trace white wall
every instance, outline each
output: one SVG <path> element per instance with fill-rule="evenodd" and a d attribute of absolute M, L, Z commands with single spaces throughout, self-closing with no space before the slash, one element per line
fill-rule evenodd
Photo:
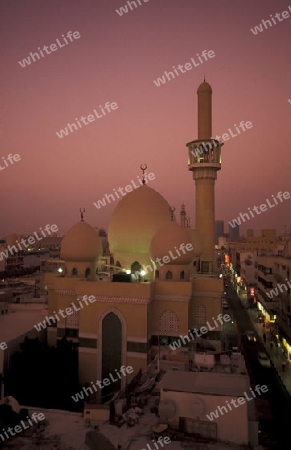
<path fill-rule="evenodd" d="M 170 391 L 164 392 L 162 389 L 161 394 L 161 401 L 166 399 L 175 401 L 177 411 L 176 413 L 178 417 L 184 417 L 192 419 L 198 419 L 211 422 L 211 421 L 205 416 L 216 410 L 218 406 L 225 406 L 227 405 L 226 401 L 230 402 L 234 397 L 236 401 L 237 397 L 214 395 L 196 394 L 181 392 L 174 392 Z M 240 405 L 236 408 L 231 405 L 233 409 L 227 413 L 225 412 L 211 423 L 217 423 L 217 439 L 221 441 L 227 441 L 238 444 L 243 444 L 247 445 L 249 440 L 248 433 L 248 415 L 247 400 L 244 405 Z M 195 404 L 197 400 L 202 402 L 204 406 L 204 412 L 198 417 L 195 413 Z"/>

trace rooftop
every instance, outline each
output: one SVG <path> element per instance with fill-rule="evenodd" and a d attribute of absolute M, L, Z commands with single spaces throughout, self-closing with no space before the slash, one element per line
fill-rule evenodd
<path fill-rule="evenodd" d="M 15 308 L 6 315 L 0 315 L 0 319 L 1 341 L 8 343 L 14 339 L 25 334 L 31 330 L 34 329 L 34 325 L 44 319 L 45 313 L 44 306 L 40 304 L 24 305 L 13 305 Z M 16 310 L 16 306 L 20 308 Z"/>
<path fill-rule="evenodd" d="M 235 374 L 197 372 L 183 372 L 183 376 L 181 376 L 181 372 L 177 371 L 167 371 L 157 387 L 157 388 L 174 391 L 206 394 L 213 395 L 224 395 L 238 397 L 243 395 L 244 391 L 249 390 L 249 383 L 248 376 L 245 375 Z"/>

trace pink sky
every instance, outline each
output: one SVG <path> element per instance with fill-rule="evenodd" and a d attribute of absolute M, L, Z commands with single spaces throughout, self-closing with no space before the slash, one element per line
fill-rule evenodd
<path fill-rule="evenodd" d="M 186 143 L 197 138 L 196 91 L 204 76 L 213 87 L 213 136 L 222 134 L 243 120 L 252 122 L 253 128 L 226 142 L 223 148 L 223 163 L 216 185 L 216 219 L 230 220 L 281 191 L 291 191 L 290 175 L 291 163 L 290 157 L 291 85 L 291 16 L 255 36 L 250 30 L 270 16 L 287 10 L 291 2 L 263 0 L 238 2 L 231 0 L 182 0 L 150 0 L 121 17 L 114 11 L 126 4 L 126 0 L 89 1 L 32 0 L 19 2 L 2 0 L 0 7 L 1 64 L 2 68 L 0 136 L 2 142 L 0 161 L 10 153 L 20 155 L 21 160 L 0 171 L 2 199 L 0 237 L 12 232 L 34 231 L 48 223 L 57 225 L 63 233 L 79 219 L 79 207 L 86 207 L 85 219 L 92 225 L 106 227 L 117 201 L 98 210 L 92 204 L 115 189 L 126 186 L 141 173 L 139 167 L 144 161 L 157 178 L 149 184 L 179 210 L 183 201 L 194 227 L 194 200 L 195 186 L 188 168 Z M 291 199 L 245 223 L 244 228 L 275 228 L 282 233 L 284 224 L 291 232 Z M 107 102 L 117 102 L 118 109 L 61 139 L 55 133 L 82 116 L 87 116 Z M 184 65 L 204 50 L 214 50 L 215 57 L 159 87 L 152 82 L 179 64 Z M 45 45 L 49 47 L 69 31 L 78 31 L 82 37 L 22 69 L 18 62 Z"/>

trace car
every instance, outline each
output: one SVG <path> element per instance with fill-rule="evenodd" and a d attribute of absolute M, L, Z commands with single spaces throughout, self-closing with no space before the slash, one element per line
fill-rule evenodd
<path fill-rule="evenodd" d="M 222 301 L 222 305 L 224 309 L 228 309 L 228 303 L 225 299 Z"/>
<path fill-rule="evenodd" d="M 231 351 L 233 355 L 241 355 L 242 353 L 240 348 L 238 347 L 232 347 Z"/>
<path fill-rule="evenodd" d="M 256 343 L 257 341 L 257 339 L 254 332 L 252 331 L 247 331 L 245 334 L 245 336 L 248 342 L 251 343 Z"/>
<path fill-rule="evenodd" d="M 258 361 L 260 365 L 267 368 L 271 368 L 271 362 L 269 358 L 266 353 L 262 352 L 258 353 Z"/>

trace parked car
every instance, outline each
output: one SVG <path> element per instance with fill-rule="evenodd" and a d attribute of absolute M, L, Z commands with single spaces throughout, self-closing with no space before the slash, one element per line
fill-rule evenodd
<path fill-rule="evenodd" d="M 232 347 L 231 351 L 233 355 L 241 355 L 242 353 L 240 348 L 238 347 Z"/>
<path fill-rule="evenodd" d="M 261 366 L 268 368 L 271 368 L 271 362 L 269 358 L 266 353 L 262 352 L 258 353 L 258 360 Z"/>
<path fill-rule="evenodd" d="M 248 342 L 251 343 L 256 343 L 257 341 L 257 339 L 254 332 L 252 331 L 247 331 L 245 334 L 245 336 Z"/>

